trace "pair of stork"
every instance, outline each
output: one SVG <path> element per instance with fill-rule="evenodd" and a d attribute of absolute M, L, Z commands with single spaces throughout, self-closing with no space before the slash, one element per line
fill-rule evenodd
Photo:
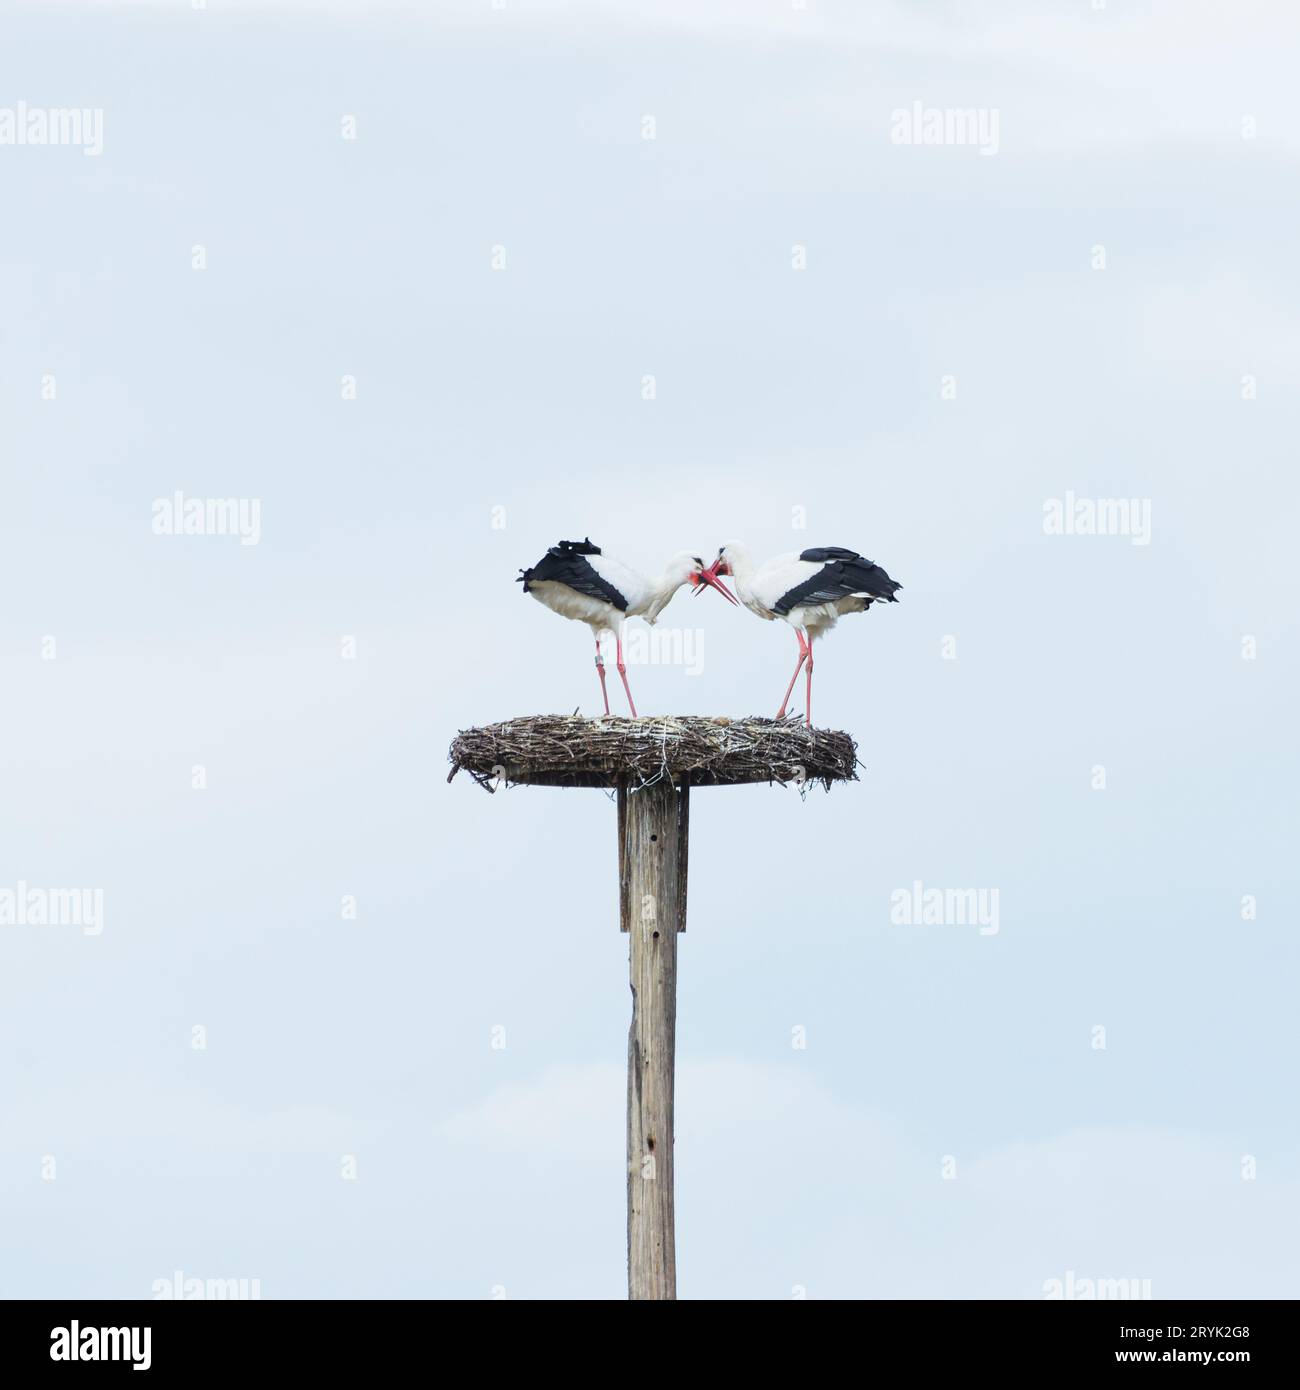
<path fill-rule="evenodd" d="M 806 721 L 811 728 L 811 687 L 813 668 L 813 641 L 834 626 L 841 615 L 865 611 L 874 602 L 893 602 L 900 587 L 881 567 L 852 550 L 839 547 L 814 548 L 778 557 L 757 567 L 745 546 L 734 541 L 721 547 L 711 565 L 686 550 L 673 556 L 659 579 L 647 577 L 586 539 L 581 542 L 560 541 L 534 566 L 519 573 L 524 592 L 566 618 L 589 624 L 595 635 L 597 665 L 606 715 L 610 714 L 601 641 L 613 636 L 617 666 L 633 717 L 637 717 L 623 658 L 622 635 L 625 618 L 639 615 L 652 625 L 680 587 L 689 583 L 695 595 L 710 587 L 734 605 L 738 602 L 764 620 L 784 619 L 794 630 L 799 646 L 799 658 L 776 718 L 783 718 L 801 669 L 807 668 Z M 721 576 L 732 576 L 739 599 L 722 583 Z"/>

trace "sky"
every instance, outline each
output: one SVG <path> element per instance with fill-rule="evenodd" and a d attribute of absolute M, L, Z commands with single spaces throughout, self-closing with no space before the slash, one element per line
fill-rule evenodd
<path fill-rule="evenodd" d="M 614 806 L 600 791 L 448 785 L 446 749 L 457 730 L 529 713 L 599 712 L 589 633 L 523 597 L 513 578 L 558 539 L 589 537 L 645 572 L 737 538 L 760 557 L 831 544 L 864 552 L 904 585 L 898 605 L 847 618 L 818 646 L 813 718 L 858 740 L 861 780 L 826 793 L 751 786 L 693 796 L 689 928 L 680 943 L 676 1163 L 678 1293 L 685 1298 L 1043 1298 L 1057 1280 L 1147 1280 L 1153 1297 L 1300 1297 L 1296 1009 L 1296 452 L 1300 359 L 1298 15 L 1282 2 L 834 3 L 830 0 L 461 0 L 457 3 L 26 3 L 0 2 L 0 777 L 0 1295 L 151 1298 L 160 1279 L 256 1279 L 261 1297 L 618 1298 L 625 1296 L 624 1085 L 630 998 L 618 919 Z M 683 592 L 628 672 L 642 714 L 772 715 L 797 654 L 786 627 Z M 242 502 L 243 530 L 168 534 L 176 495 Z M 17 140 L 33 109 L 87 111 L 80 143 Z M 935 921 L 908 906 L 931 889 L 952 891 Z"/>

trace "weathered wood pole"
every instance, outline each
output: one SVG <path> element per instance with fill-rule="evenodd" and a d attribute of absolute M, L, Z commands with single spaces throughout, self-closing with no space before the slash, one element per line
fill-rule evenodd
<path fill-rule="evenodd" d="M 576 716 L 532 716 L 459 732 L 451 745 L 449 782 L 462 768 L 490 792 L 504 784 L 617 789 L 621 929 L 629 934 L 629 973 L 633 1006 L 628 1048 L 627 1135 L 627 1233 L 629 1298 L 675 1300 L 674 1157 L 674 1105 L 677 933 L 685 930 L 690 789 L 776 782 L 798 786 L 856 780 L 856 745 L 847 733 L 803 728 L 797 715 L 786 721 L 692 716 L 582 719 Z"/>
<path fill-rule="evenodd" d="M 689 787 L 684 777 L 678 789 L 667 778 L 631 791 L 621 782 L 618 791 L 620 851 L 620 913 L 622 930 L 628 932 L 632 1013 L 628 1044 L 627 1131 L 627 1223 L 629 1299 L 673 1300 L 676 1296 L 673 1167 L 677 933 L 685 928 L 687 888 Z"/>

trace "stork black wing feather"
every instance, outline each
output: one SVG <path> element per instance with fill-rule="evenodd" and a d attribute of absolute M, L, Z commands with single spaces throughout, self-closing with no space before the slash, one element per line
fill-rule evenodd
<path fill-rule="evenodd" d="M 817 563 L 825 563 L 835 561 L 863 561 L 864 557 L 847 548 L 833 546 L 807 549 L 799 555 L 800 560 Z"/>
<path fill-rule="evenodd" d="M 602 554 L 600 547 L 593 544 L 588 538 L 581 542 L 562 541 L 550 548 L 545 556 L 534 566 L 521 572 L 516 582 L 521 582 L 525 593 L 530 592 L 530 583 L 537 581 L 548 581 L 561 583 L 589 597 L 610 603 L 620 611 L 625 611 L 628 605 L 627 600 L 615 587 L 597 573 L 585 556 Z"/>
<path fill-rule="evenodd" d="M 857 553 L 837 547 L 806 550 L 799 559 L 815 563 L 829 560 L 819 572 L 781 596 L 773 610 L 782 616 L 797 606 L 831 602 L 859 594 L 871 601 L 896 602 L 895 593 L 903 586 L 891 579 L 884 569 Z"/>

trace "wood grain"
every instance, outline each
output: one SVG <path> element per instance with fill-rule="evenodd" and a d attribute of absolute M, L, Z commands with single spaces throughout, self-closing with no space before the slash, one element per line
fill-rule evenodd
<path fill-rule="evenodd" d="M 627 1143 L 628 1271 L 630 1299 L 676 1299 L 673 1173 L 677 935 L 684 923 L 687 864 L 685 854 L 689 788 L 676 789 L 666 780 L 620 795 L 622 894 L 629 937 L 629 974 L 633 1005 L 628 1044 Z"/>

